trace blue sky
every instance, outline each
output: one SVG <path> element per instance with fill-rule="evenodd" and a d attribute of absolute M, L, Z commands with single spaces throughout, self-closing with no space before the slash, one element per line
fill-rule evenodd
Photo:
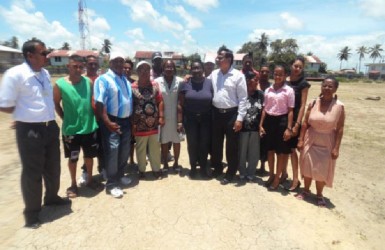
<path fill-rule="evenodd" d="M 352 54 L 348 62 L 341 63 L 343 68 L 357 67 L 358 63 L 357 48 L 362 45 L 370 47 L 378 43 L 385 49 L 385 0 L 284 0 L 238 0 L 107 0 L 86 0 L 90 43 L 90 47 L 100 49 L 104 38 L 112 42 L 112 50 L 119 50 L 132 57 L 137 50 L 177 51 L 185 54 L 214 52 L 223 44 L 236 52 L 247 41 L 254 41 L 264 32 L 268 35 L 269 40 L 295 38 L 299 46 L 299 53 L 306 53 L 310 51 L 328 64 L 328 69 L 339 69 L 340 62 L 337 58 L 338 52 L 345 46 L 350 46 Z M 25 40 L 36 37 L 44 41 L 48 47 L 59 48 L 67 41 L 73 49 L 80 49 L 80 40 L 77 11 L 79 1 L 73 0 L 2 0 L 0 4 L 0 41 L 5 41 L 16 35 L 21 45 Z M 362 64 L 372 62 L 368 54 Z M 381 55 L 385 56 L 385 51 Z"/>

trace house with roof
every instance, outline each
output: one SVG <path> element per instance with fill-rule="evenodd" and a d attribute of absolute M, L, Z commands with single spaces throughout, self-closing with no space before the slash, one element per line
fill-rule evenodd
<path fill-rule="evenodd" d="M 305 62 L 305 66 L 304 71 L 311 72 L 319 72 L 319 70 L 321 66 L 322 62 L 317 56 L 313 55 L 306 55 L 304 56 Z"/>
<path fill-rule="evenodd" d="M 20 50 L 5 46 L 1 45 L 0 46 L 0 71 L 2 72 L 11 67 L 21 63 L 24 61 L 24 58 L 22 54 L 22 51 Z"/>
<path fill-rule="evenodd" d="M 169 59 L 173 60 L 177 68 L 183 66 L 183 55 L 184 54 L 171 51 L 165 51 L 160 53 L 162 53 L 162 59 L 164 60 Z M 135 64 L 139 62 L 144 60 L 150 63 L 151 65 L 152 61 L 152 54 L 157 51 L 136 51 L 134 58 Z"/>
<path fill-rule="evenodd" d="M 102 59 L 103 58 L 99 57 L 99 53 L 98 51 L 90 50 L 55 50 L 46 56 L 49 58 L 50 64 L 50 65 L 55 66 L 62 66 L 67 65 L 69 61 L 69 57 L 74 54 L 84 57 L 86 57 L 90 55 L 96 56 L 99 60 L 99 64 L 101 65 L 102 63 Z"/>
<path fill-rule="evenodd" d="M 371 63 L 365 64 L 365 67 L 367 67 L 366 73 L 367 71 L 369 78 L 374 79 L 378 79 L 380 76 L 385 77 L 385 62 L 383 61 L 381 62 L 375 63 Z"/>

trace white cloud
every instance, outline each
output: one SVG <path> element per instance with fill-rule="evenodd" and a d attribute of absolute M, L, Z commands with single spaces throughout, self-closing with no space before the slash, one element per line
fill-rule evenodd
<path fill-rule="evenodd" d="M 170 21 L 168 17 L 159 13 L 159 12 L 155 10 L 150 2 L 146 0 L 121 0 L 121 3 L 125 5 L 131 9 L 131 18 L 135 21 L 147 23 L 149 25 L 154 29 L 160 31 L 183 31 L 183 27 L 180 23 Z"/>
<path fill-rule="evenodd" d="M 13 0 L 11 5 L 16 6 L 22 8 L 26 10 L 31 10 L 35 9 L 35 7 L 32 1 L 33 0 Z"/>
<path fill-rule="evenodd" d="M 134 28 L 136 29 L 127 30 L 126 33 L 127 34 L 129 38 L 136 40 L 144 40 L 144 36 L 143 31 L 141 28 Z"/>
<path fill-rule="evenodd" d="M 360 0 L 359 3 L 360 9 L 361 7 L 364 12 L 364 15 L 371 17 L 378 18 L 385 18 L 385 1 L 383 0 Z"/>
<path fill-rule="evenodd" d="M 71 46 L 74 46 L 74 40 L 75 36 L 64 27 L 60 22 L 56 21 L 49 22 L 45 17 L 43 13 L 37 11 L 35 12 L 31 9 L 34 5 L 29 1 L 26 2 L 26 5 L 21 7 L 19 1 L 14 1 L 15 4 L 10 7 L 10 9 L 0 8 L 0 15 L 4 21 L 16 32 L 19 37 L 19 41 L 24 41 L 33 37 L 39 38 L 48 46 L 56 48 L 61 47 L 64 42 L 69 42 Z"/>
<path fill-rule="evenodd" d="M 178 14 L 186 23 L 186 27 L 189 29 L 193 29 L 200 28 L 202 25 L 201 21 L 198 19 L 194 17 L 184 9 L 184 7 L 180 5 L 178 5 L 174 7 L 169 7 L 168 9 Z"/>
<path fill-rule="evenodd" d="M 280 29 L 255 29 L 252 33 L 248 35 L 248 39 L 251 41 L 257 41 L 264 32 L 268 37 L 269 41 L 269 42 L 273 41 L 277 39 L 285 39 L 286 36 L 287 38 L 289 34 Z"/>
<path fill-rule="evenodd" d="M 210 8 L 214 8 L 218 6 L 219 4 L 218 0 L 185 0 L 183 1 L 201 11 L 207 12 Z"/>
<path fill-rule="evenodd" d="M 287 12 L 285 12 L 280 14 L 280 18 L 281 18 L 283 22 L 283 26 L 288 29 L 293 30 L 299 30 L 303 28 L 303 23 L 297 18 L 293 16 L 289 13 Z"/>
<path fill-rule="evenodd" d="M 298 54 L 306 54 L 310 52 L 319 57 L 321 61 L 325 62 L 329 70 L 338 70 L 340 66 L 340 62 L 337 57 L 337 55 L 341 49 L 347 46 L 351 49 L 351 54 L 348 61 L 342 61 L 342 68 L 354 68 L 358 69 L 358 59 L 357 48 L 361 46 L 371 47 L 375 45 L 375 41 L 381 44 L 385 41 L 385 31 L 372 33 L 368 33 L 364 35 L 356 35 L 342 36 L 330 38 L 320 35 L 297 35 L 278 29 L 255 29 L 248 37 L 250 41 L 258 41 L 262 33 L 265 33 L 269 39 L 269 43 L 278 39 L 282 39 L 284 40 L 290 38 L 296 39 L 299 49 Z M 368 54 L 367 54 L 361 64 L 361 71 L 365 70 L 364 64 L 372 62 Z"/>

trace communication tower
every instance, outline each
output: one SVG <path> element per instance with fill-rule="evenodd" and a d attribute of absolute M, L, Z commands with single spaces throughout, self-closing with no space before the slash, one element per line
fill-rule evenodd
<path fill-rule="evenodd" d="M 89 49 L 90 45 L 89 33 L 88 24 L 87 8 L 85 0 L 79 0 L 78 3 L 78 18 L 80 37 L 80 45 L 82 50 Z"/>

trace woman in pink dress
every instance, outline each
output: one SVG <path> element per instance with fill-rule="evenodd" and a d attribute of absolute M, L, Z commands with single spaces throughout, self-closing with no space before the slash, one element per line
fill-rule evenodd
<path fill-rule="evenodd" d="M 305 186 L 303 192 L 295 196 L 300 199 L 306 199 L 310 194 L 310 189 L 311 181 L 314 179 L 316 183 L 317 199 L 317 204 L 323 208 L 326 204 L 322 193 L 325 185 L 328 187 L 332 187 L 333 180 L 336 161 L 339 155 L 339 150 L 343 133 L 345 115 L 343 103 L 338 100 L 336 93 L 339 83 L 334 77 L 326 77 L 321 86 L 321 92 L 320 96 L 309 104 L 298 142 L 298 147 L 301 151 L 300 160 L 300 166 L 301 174 L 304 178 Z"/>

